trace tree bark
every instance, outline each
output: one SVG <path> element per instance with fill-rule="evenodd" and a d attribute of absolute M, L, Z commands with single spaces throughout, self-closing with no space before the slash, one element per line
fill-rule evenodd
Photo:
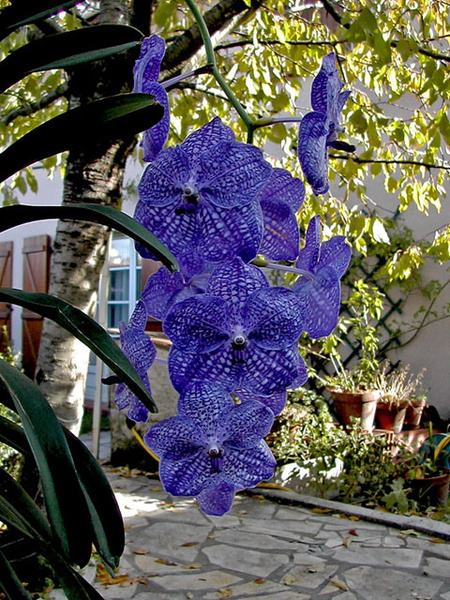
<path fill-rule="evenodd" d="M 60 221 L 53 246 L 49 293 L 74 305 L 91 316 L 95 314 L 99 281 L 110 233 L 104 227 L 94 224 Z M 44 320 L 36 376 L 36 381 L 54 409 L 59 420 L 75 434 L 79 432 L 83 410 L 89 351 L 86 347 L 51 321 Z M 92 202 L 120 208 L 125 163 L 135 144 L 135 139 L 128 139 L 97 147 L 94 140 L 86 142 L 89 150 L 69 153 L 63 192 L 63 204 L 75 204 L 79 202 Z M 109 95 L 130 91 L 132 83 L 132 68 L 139 51 L 118 54 L 105 61 L 100 61 L 79 67 L 69 74 L 69 107 L 75 107 Z M 116 0 L 103 0 L 99 22 L 131 23 L 148 35 L 151 13 L 144 5 L 143 0 L 135 0 L 136 11 L 125 12 L 123 2 Z M 165 68 L 179 70 L 183 62 L 192 57 L 202 44 L 195 26 L 175 39 L 175 47 L 169 44 Z M 241 0 L 222 0 L 205 15 L 212 32 L 218 31 L 239 14 L 249 9 Z M 139 17 L 143 19 L 141 25 L 135 20 Z"/>

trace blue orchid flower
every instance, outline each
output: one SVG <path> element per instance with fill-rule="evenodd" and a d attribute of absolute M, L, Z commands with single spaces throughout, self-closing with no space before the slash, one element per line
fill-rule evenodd
<path fill-rule="evenodd" d="M 305 192 L 304 186 L 301 180 L 292 177 L 288 171 L 277 168 L 272 171 L 269 179 L 260 194 L 260 201 L 264 219 L 264 233 L 259 252 L 269 259 L 278 261 L 282 260 L 293 261 L 297 258 L 299 246 L 299 229 L 295 214 L 300 208 L 304 200 Z"/>
<path fill-rule="evenodd" d="M 216 262 L 225 260 L 238 255 L 248 262 L 256 256 L 262 237 L 263 220 L 258 195 L 271 173 L 271 167 L 263 158 L 261 151 L 254 146 L 237 142 L 231 129 L 223 124 L 218 117 L 189 136 L 180 146 L 164 150 L 153 163 L 147 166 L 139 185 L 139 198 L 134 217 L 140 223 L 152 231 L 177 257 L 196 249 L 205 260 Z M 138 244 L 137 250 L 143 257 L 152 258 L 149 252 Z"/>
<path fill-rule="evenodd" d="M 323 58 L 321 69 L 312 84 L 311 97 L 312 112 L 306 114 L 300 124 L 298 142 L 298 155 L 303 172 L 315 195 L 325 194 L 329 190 L 328 175 L 328 147 L 352 152 L 355 150 L 355 146 L 337 140 L 337 135 L 342 129 L 339 124 L 340 114 L 346 101 L 350 95 L 349 91 L 342 91 L 343 84 L 339 76 L 336 64 L 336 57 L 334 53 L 330 53 Z"/>
<path fill-rule="evenodd" d="M 210 277 L 205 293 L 176 304 L 168 314 L 162 328 L 173 344 L 169 356 L 169 372 L 174 388 L 181 392 L 192 380 L 215 380 L 231 392 L 240 387 L 250 392 L 264 396 L 283 391 L 296 379 L 305 381 L 307 377 L 304 363 L 298 352 L 297 341 L 303 329 L 303 319 L 297 296 L 293 291 L 279 287 L 270 287 L 263 273 L 255 266 L 246 264 L 238 257 L 216 268 Z"/>
<path fill-rule="evenodd" d="M 347 269 L 351 258 L 351 248 L 347 243 L 344 236 L 336 236 L 321 244 L 320 216 L 317 215 L 311 219 L 307 229 L 305 246 L 300 252 L 296 267 L 304 273 L 294 285 L 293 290 L 299 298 L 304 318 L 303 324 L 304 330 L 314 339 L 329 336 L 336 327 L 339 314 L 341 295 L 340 280 Z"/>
<path fill-rule="evenodd" d="M 127 326 L 122 321 L 119 325 L 121 346 L 124 353 L 128 358 L 138 373 L 149 393 L 151 393 L 149 380 L 147 373 L 156 356 L 156 350 L 150 339 L 145 333 L 145 328 L 147 320 L 147 312 L 143 301 L 139 300 Z M 136 422 L 145 422 L 148 418 L 149 411 L 142 403 L 128 388 L 124 383 L 120 382 L 117 386 L 115 394 L 115 400 L 117 407 L 121 410 L 128 409 L 127 417 Z"/>
<path fill-rule="evenodd" d="M 256 486 L 260 481 L 272 478 L 276 462 L 269 448 L 262 438 L 269 433 L 273 422 L 273 412 L 261 404 L 249 402 L 236 406 L 227 392 L 215 382 L 198 381 L 186 388 L 180 396 L 178 404 L 178 416 L 171 417 L 152 426 L 144 437 L 145 442 L 152 451 L 160 457 L 160 478 L 165 490 L 173 495 L 195 496 L 204 513 L 221 516 L 232 506 L 235 491 Z"/>
<path fill-rule="evenodd" d="M 143 157 L 144 161 L 149 162 L 154 161 L 163 148 L 168 138 L 170 122 L 170 111 L 167 93 L 162 85 L 158 83 L 158 79 L 161 65 L 165 52 L 165 40 L 159 36 L 153 35 L 142 40 L 140 56 L 136 62 L 133 70 L 134 80 L 133 92 L 153 94 L 155 100 L 164 107 L 164 114 L 162 119 L 155 125 L 144 132 L 141 144 L 144 151 Z"/>
<path fill-rule="evenodd" d="M 156 273 L 149 276 L 142 294 L 141 298 L 145 303 L 148 315 L 162 321 L 175 303 L 205 292 L 210 273 L 217 266 L 213 263 L 209 263 L 199 256 L 197 252 L 193 251 L 178 258 L 180 271 L 172 273 L 165 267 L 161 266 Z"/>

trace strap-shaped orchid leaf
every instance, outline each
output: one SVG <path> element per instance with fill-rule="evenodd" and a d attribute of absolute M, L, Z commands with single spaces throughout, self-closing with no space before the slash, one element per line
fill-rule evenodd
<path fill-rule="evenodd" d="M 92 526 L 88 509 L 63 430 L 50 406 L 36 384 L 16 368 L 0 360 L 0 377 L 3 389 L 12 399 L 20 418 L 39 470 L 47 515 L 54 539 L 58 540 L 59 550 L 68 561 L 85 567 L 91 555 Z"/>
<path fill-rule="evenodd" d="M 102 559 L 112 576 L 119 563 L 119 559 L 123 552 L 125 543 L 123 521 L 118 505 L 109 483 L 103 471 L 91 453 L 81 441 L 69 431 L 65 429 L 64 430 L 80 481 L 86 496 L 93 526 L 94 544 Z"/>
<path fill-rule="evenodd" d="M 157 412 L 157 408 L 151 396 L 137 373 L 129 361 L 122 352 L 117 344 L 99 324 L 80 310 L 62 300 L 46 294 L 40 293 L 25 292 L 17 289 L 3 288 L 0 292 L 0 302 L 16 304 L 52 320 L 69 332 L 91 349 L 129 388 L 151 412 Z"/>
<path fill-rule="evenodd" d="M 49 524 L 46 520 L 42 512 L 37 505 L 18 482 L 17 482 L 4 470 L 0 468 L 0 520 L 5 523 L 21 532 L 25 536 L 32 538 L 39 544 L 46 543 L 51 543 L 52 536 Z"/>
<path fill-rule="evenodd" d="M 53 219 L 82 220 L 99 223 L 123 233 L 145 247 L 172 272 L 179 270 L 178 262 L 171 252 L 149 231 L 131 217 L 112 207 L 100 205 L 80 203 L 76 205 L 58 206 L 46 206 L 14 205 L 0 208 L 0 233 L 19 225 L 40 220 Z"/>
<path fill-rule="evenodd" d="M 144 35 L 138 30 L 129 26 L 117 24 L 111 24 L 73 30 L 42 38 L 31 42 L 19 48 L 0 62 L 0 93 L 32 72 L 53 69 L 62 69 L 84 63 L 108 57 L 118 52 L 126 50 L 138 44 Z"/>
<path fill-rule="evenodd" d="M 36 22 L 51 16 L 62 10 L 66 10 L 77 4 L 81 0 L 68 0 L 64 1 L 46 0 L 42 0 L 30 2 L 29 0 L 13 0 L 10 5 L 4 8 L 0 13 L 0 39 L 2 39 L 18 28 L 24 25 Z"/>
<path fill-rule="evenodd" d="M 4 554 L 0 550 L 0 571 L 2 575 L 0 579 L 0 589 L 8 600 L 33 600 L 31 595 L 26 590 L 14 571 Z"/>
<path fill-rule="evenodd" d="M 98 462 L 82 442 L 68 430 L 63 428 L 80 482 L 87 501 L 93 527 L 94 544 L 104 563 L 112 576 L 118 566 L 120 557 L 123 553 L 125 541 L 124 536 L 123 520 L 115 496 L 107 479 Z M 14 448 L 25 455 L 31 455 L 31 449 L 22 427 L 0 415 L 0 441 Z M 15 509 L 19 509 L 19 502 L 7 496 Z M 0 484 L 0 495 L 5 488 Z"/>
<path fill-rule="evenodd" d="M 151 94 L 136 93 L 111 96 L 68 111 L 49 120 L 32 130 L 12 144 L 0 154 L 0 181 L 3 181 L 18 171 L 33 163 L 48 157 L 65 151 L 84 147 L 108 140 L 114 140 L 132 136 L 151 127 L 160 121 L 164 113 L 163 107 L 153 101 Z"/>
<path fill-rule="evenodd" d="M 8 419 L 0 415 L 0 442 L 1 442 L 13 448 L 22 454 L 33 457 L 32 456 L 31 450 L 22 427 Z"/>

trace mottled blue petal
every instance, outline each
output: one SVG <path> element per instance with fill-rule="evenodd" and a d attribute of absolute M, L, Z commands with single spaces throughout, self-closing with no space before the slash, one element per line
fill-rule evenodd
<path fill-rule="evenodd" d="M 191 420 L 203 432 L 202 434 L 205 439 L 217 433 L 220 414 L 234 407 L 233 401 L 227 391 L 214 381 L 195 381 L 185 389 L 180 396 L 178 403 L 178 411 L 180 415 Z"/>
<path fill-rule="evenodd" d="M 198 449 L 204 447 L 207 442 L 206 438 L 195 422 L 189 419 L 178 416 L 174 416 L 168 418 L 153 425 L 145 435 L 144 440 L 150 449 L 160 458 L 167 458 L 173 460 L 183 460 L 192 456 L 197 456 Z"/>
<path fill-rule="evenodd" d="M 156 350 L 148 335 L 144 331 L 147 319 L 147 314 L 144 303 L 140 300 L 137 305 L 132 315 L 128 327 L 123 323 L 119 324 L 121 345 L 122 350 L 134 367 L 139 375 L 148 391 L 150 392 L 150 385 L 147 372 L 153 362 L 156 355 Z M 115 401 L 119 409 L 122 410 L 129 407 L 128 414 L 129 418 L 137 422 L 146 421 L 148 417 L 148 411 L 133 393 L 123 383 L 119 383 L 115 392 Z"/>
<path fill-rule="evenodd" d="M 259 252 L 267 258 L 271 260 L 278 261 L 284 260 L 292 262 L 297 258 L 299 249 L 299 229 L 295 214 L 287 204 L 281 201 L 263 199 L 261 202 L 261 207 L 264 219 L 264 230 Z"/>
<path fill-rule="evenodd" d="M 196 496 L 207 484 L 211 478 L 210 467 L 210 458 L 204 448 L 200 448 L 190 457 L 183 460 L 177 460 L 165 459 L 161 460 L 159 471 L 159 475 L 164 488 L 168 492 L 174 495 L 191 496 Z"/>
<path fill-rule="evenodd" d="M 295 287 L 295 292 L 298 296 L 304 312 L 304 329 L 312 338 L 316 339 L 330 335 L 337 325 L 340 307 L 340 283 L 339 278 L 335 270 L 331 267 L 323 267 L 317 272 L 315 277 L 312 281 L 302 278 L 297 281 Z"/>
<path fill-rule="evenodd" d="M 200 236 L 200 228 L 198 219 L 195 213 L 189 213 L 175 214 L 173 205 L 162 207 L 153 207 L 138 201 L 135 212 L 134 218 L 151 232 L 177 256 L 185 253 L 191 250 L 197 246 Z M 136 243 L 136 249 L 142 257 L 155 259 L 154 255 L 142 245 Z"/>
<path fill-rule="evenodd" d="M 220 266 L 212 273 L 207 286 L 207 293 L 224 299 L 232 308 L 234 315 L 240 315 L 249 296 L 254 292 L 262 288 L 268 288 L 269 284 L 265 276 L 261 270 L 255 266 L 243 262 L 243 260 L 238 257 Z"/>
<path fill-rule="evenodd" d="M 311 93 L 311 105 L 314 111 L 325 113 L 329 115 L 333 108 L 337 103 L 338 97 L 343 85 L 338 73 L 336 61 L 336 56 L 333 52 L 323 57 L 321 67 L 312 84 Z"/>
<path fill-rule="evenodd" d="M 181 272 L 170 273 L 168 269 L 164 267 L 160 267 L 157 272 L 149 276 L 141 297 L 146 306 L 148 314 L 156 319 L 163 320 L 174 303 L 176 296 L 183 290 L 185 286 Z"/>
<path fill-rule="evenodd" d="M 143 160 L 147 162 L 154 161 L 163 149 L 168 137 L 170 126 L 170 111 L 168 97 L 167 93 L 163 87 L 157 83 L 151 83 L 146 86 L 148 93 L 154 95 L 154 100 L 160 104 L 164 109 L 164 114 L 161 120 L 143 133 L 143 138 L 141 144 L 143 151 Z"/>
<path fill-rule="evenodd" d="M 222 516 L 231 509 L 234 500 L 235 490 L 235 486 L 219 474 L 210 480 L 209 485 L 202 490 L 196 497 L 199 507 L 205 514 L 213 516 Z"/>
<path fill-rule="evenodd" d="M 221 142 L 200 155 L 196 173 L 196 177 L 202 196 L 217 207 L 226 208 L 232 208 L 246 205 L 254 200 L 269 178 L 272 168 L 263 158 L 262 152 L 253 145 L 234 142 Z"/>
<path fill-rule="evenodd" d="M 260 347 L 272 350 L 278 350 L 290 346 L 297 341 L 302 331 L 302 324 L 303 318 L 297 296 L 294 292 L 285 288 L 273 287 L 273 288 L 258 290 L 250 296 L 245 306 L 243 317 L 244 327 L 249 339 Z"/>
<path fill-rule="evenodd" d="M 198 223 L 201 231 L 198 246 L 198 250 L 207 260 L 216 262 L 228 260 L 237 256 L 241 257 L 246 262 L 251 260 L 257 255 L 263 232 L 263 218 L 260 204 L 256 201 L 239 208 L 229 209 L 220 209 L 210 204 L 202 206 L 198 213 Z"/>
<path fill-rule="evenodd" d="M 268 434 L 273 424 L 274 416 L 272 411 L 264 405 L 257 402 L 247 402 L 242 404 L 232 406 L 227 410 L 223 410 L 219 416 L 217 425 L 218 439 L 219 444 L 223 443 L 228 448 L 241 449 L 250 448 L 258 444 L 259 440 Z"/>
<path fill-rule="evenodd" d="M 351 249 L 344 236 L 336 236 L 322 243 L 320 251 L 320 258 L 317 267 L 319 269 L 325 266 L 331 266 L 336 272 L 338 279 L 342 277 L 348 268 L 351 258 L 352 253 Z"/>
<path fill-rule="evenodd" d="M 286 405 L 287 397 L 287 391 L 274 392 L 268 396 L 263 396 L 260 394 L 254 393 L 241 388 L 235 392 L 237 396 L 242 403 L 251 402 L 258 402 L 268 407 L 272 411 L 275 416 L 280 414 Z"/>
<path fill-rule="evenodd" d="M 224 125 L 219 117 L 215 117 L 212 121 L 192 133 L 182 142 L 181 147 L 187 154 L 192 163 L 196 163 L 202 153 L 207 149 L 221 142 L 228 142 L 235 141 L 235 137 L 231 128 Z"/>
<path fill-rule="evenodd" d="M 231 392 L 238 386 L 242 370 L 242 365 L 233 361 L 233 355 L 229 344 L 225 344 L 213 352 L 201 354 L 201 355 L 180 350 L 173 346 L 170 351 L 168 362 L 169 373 L 171 381 L 175 389 L 180 392 L 194 381 L 199 380 L 212 380 L 224 387 L 227 391 Z"/>
<path fill-rule="evenodd" d="M 300 164 L 307 181 L 311 186 L 315 195 L 325 194 L 329 190 L 328 175 L 328 159 L 327 138 L 328 132 L 327 117 L 325 114 L 317 112 L 310 112 L 304 116 L 300 124 L 298 142 L 298 153 Z"/>
<path fill-rule="evenodd" d="M 303 182 L 299 179 L 293 177 L 287 170 L 274 167 L 267 182 L 260 194 L 260 200 L 270 200 L 284 203 L 288 205 L 293 212 L 297 212 L 300 208 L 304 200 L 305 194 L 305 190 Z"/>
<path fill-rule="evenodd" d="M 137 92 L 148 93 L 146 87 L 150 83 L 158 80 L 162 60 L 165 53 L 165 41 L 162 37 L 155 35 L 146 38 L 142 41 L 139 58 L 136 62 L 133 70 L 134 82 L 133 92 Z"/>
<path fill-rule="evenodd" d="M 276 462 L 269 448 L 262 439 L 259 443 L 251 448 L 235 450 L 227 447 L 227 452 L 224 453 L 223 472 L 224 477 L 240 489 L 244 489 L 248 487 L 253 487 L 264 480 L 269 480 L 273 475 Z"/>
<path fill-rule="evenodd" d="M 298 346 L 296 342 L 291 347 L 279 350 L 267 350 L 259 347 L 254 344 L 251 353 L 249 352 L 245 367 L 245 371 L 241 377 L 240 386 L 253 393 L 267 396 L 275 392 L 279 392 L 286 389 L 296 380 L 302 379 L 304 384 L 307 378 L 307 374 L 305 364 L 298 351 Z"/>
<path fill-rule="evenodd" d="M 152 163 L 146 167 L 138 187 L 139 197 L 138 208 L 141 203 L 151 207 L 164 207 L 176 204 L 181 200 L 184 185 L 189 177 L 189 161 L 186 153 L 179 147 L 174 148 L 169 148 L 160 153 L 157 159 Z M 141 222 L 136 215 L 135 214 L 136 221 Z"/>
<path fill-rule="evenodd" d="M 175 346 L 191 353 L 200 353 L 212 351 L 220 347 L 230 336 L 230 318 L 229 309 L 225 301 L 220 298 L 207 295 L 199 295 L 176 304 L 168 314 L 163 324 L 163 330 Z"/>
<path fill-rule="evenodd" d="M 320 256 L 320 243 L 321 237 L 320 220 L 320 216 L 316 214 L 310 221 L 307 229 L 304 248 L 300 251 L 298 259 L 296 264 L 297 268 L 314 273 Z"/>

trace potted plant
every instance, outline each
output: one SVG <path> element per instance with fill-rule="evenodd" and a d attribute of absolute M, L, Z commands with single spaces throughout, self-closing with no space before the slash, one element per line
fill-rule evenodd
<path fill-rule="evenodd" d="M 354 284 L 355 290 L 348 300 L 347 305 L 353 316 L 342 320 L 341 326 L 347 333 L 351 332 L 358 347 L 359 360 L 357 364 L 348 369 L 344 367 L 340 356 L 336 353 L 330 357 L 334 367 L 334 375 L 325 377 L 321 380 L 329 391 L 335 413 L 340 423 L 347 427 L 353 426 L 352 419 L 357 418 L 360 422 L 361 428 L 368 431 L 373 429 L 377 400 L 380 393 L 377 387 L 377 376 L 380 367 L 378 357 L 379 343 L 376 327 L 371 324 L 372 319 L 379 317 L 379 311 L 383 301 L 380 293 L 375 287 L 371 286 L 360 280 Z"/>
<path fill-rule="evenodd" d="M 336 370 L 335 375 L 323 378 L 331 398 L 336 416 L 341 424 L 348 428 L 352 426 L 354 419 L 358 419 L 363 430 L 371 431 L 373 428 L 378 399 L 381 393 L 376 387 L 377 364 L 372 364 L 363 359 L 355 366 L 350 369 L 343 368 L 342 363 L 333 359 Z"/>
<path fill-rule="evenodd" d="M 407 478 L 413 494 L 419 505 L 436 506 L 445 506 L 448 500 L 450 479 L 450 433 L 433 433 L 432 426 L 430 423 L 429 438 L 423 442 L 408 469 Z"/>
<path fill-rule="evenodd" d="M 403 427 L 408 407 L 412 405 L 413 399 L 421 392 L 423 397 L 425 395 L 421 391 L 421 385 L 425 370 L 424 368 L 417 376 L 410 373 L 410 365 L 398 368 L 389 373 L 389 363 L 385 363 L 376 376 L 376 381 L 377 387 L 380 391 L 380 395 L 378 399 L 375 417 L 377 425 L 380 429 L 391 430 L 397 434 L 401 432 Z M 416 412 L 419 413 L 419 405 Z M 420 421 L 421 412 L 420 411 L 419 420 Z M 417 413 L 415 417 L 417 420 Z"/>

